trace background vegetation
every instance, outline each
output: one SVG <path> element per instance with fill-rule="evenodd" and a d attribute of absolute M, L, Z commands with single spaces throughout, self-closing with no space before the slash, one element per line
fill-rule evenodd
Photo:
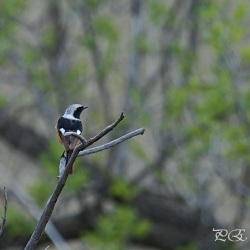
<path fill-rule="evenodd" d="M 53 231 L 48 230 L 41 243 L 41 249 L 46 249 L 43 245 L 53 247 L 51 240 L 63 245 L 61 249 L 236 249 L 249 249 L 249 240 L 242 242 L 215 242 L 214 228 L 225 228 L 229 231 L 238 228 L 246 229 L 244 236 L 250 238 L 249 218 L 250 142 L 250 104 L 249 69 L 250 59 L 249 32 L 249 3 L 245 0 L 185 0 L 166 1 L 156 0 L 104 0 L 91 0 L 79 1 L 53 0 L 37 1 L 5 0 L 1 2 L 0 37 L 0 140 L 0 185 L 7 186 L 9 197 L 9 206 L 6 229 L 0 239 L 0 249 L 22 249 L 35 226 L 35 221 L 56 184 L 58 172 L 58 164 L 62 149 L 56 140 L 54 125 L 67 106 L 73 103 L 82 103 L 90 108 L 81 115 L 84 126 L 83 136 L 90 138 L 119 116 L 123 110 L 127 118 L 106 139 L 110 140 L 140 126 L 146 127 L 146 134 L 107 151 L 78 159 L 75 174 L 70 177 L 52 219 Z"/>

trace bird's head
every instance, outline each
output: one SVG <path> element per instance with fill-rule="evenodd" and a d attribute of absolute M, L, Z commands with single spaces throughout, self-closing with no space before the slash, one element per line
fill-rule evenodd
<path fill-rule="evenodd" d="M 69 106 L 65 111 L 64 115 L 67 116 L 72 116 L 77 119 L 80 119 L 81 112 L 85 109 L 89 107 L 84 106 L 80 104 L 73 104 Z"/>

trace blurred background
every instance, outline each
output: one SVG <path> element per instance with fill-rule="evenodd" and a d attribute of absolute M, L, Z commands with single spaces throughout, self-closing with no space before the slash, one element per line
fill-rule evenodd
<path fill-rule="evenodd" d="M 7 188 L 8 200 L 7 225 L 0 239 L 0 249 L 23 249 L 35 227 L 37 221 L 57 182 L 59 160 L 63 150 L 57 141 L 54 128 L 58 118 L 63 114 L 66 107 L 73 103 L 79 103 L 90 107 L 81 114 L 84 127 L 83 136 L 88 139 L 116 120 L 123 110 L 126 118 L 110 133 L 95 145 L 99 145 L 141 127 L 147 129 L 144 134 L 105 151 L 78 158 L 75 167 L 75 174 L 70 176 L 57 204 L 50 223 L 40 241 L 37 249 L 73 249 L 145 250 L 250 249 L 250 95 L 249 74 L 250 56 L 249 31 L 250 17 L 248 0 L 210 0 L 119 0 L 46 0 L 42 1 L 2 0 L 0 11 L 0 200 L 0 216 L 4 213 L 3 186 Z M 244 229 L 241 239 L 223 234 L 222 240 L 216 240 L 216 229 L 226 229 L 228 233 L 235 229 Z"/>

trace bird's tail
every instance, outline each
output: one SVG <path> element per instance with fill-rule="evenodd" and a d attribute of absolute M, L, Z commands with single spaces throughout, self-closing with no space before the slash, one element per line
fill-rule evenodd
<path fill-rule="evenodd" d="M 73 150 L 70 150 L 66 152 L 66 164 L 67 164 L 73 152 Z M 74 173 L 74 165 L 72 165 L 72 166 L 69 173 L 72 174 Z"/>
<path fill-rule="evenodd" d="M 61 156 L 59 166 L 59 174 L 58 178 L 60 178 L 65 170 L 66 164 L 66 155 L 64 150 L 63 153 Z"/>

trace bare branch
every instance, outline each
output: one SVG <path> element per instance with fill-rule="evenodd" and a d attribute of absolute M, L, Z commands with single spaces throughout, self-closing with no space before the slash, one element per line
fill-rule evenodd
<path fill-rule="evenodd" d="M 67 180 L 70 171 L 69 171 L 74 162 L 81 151 L 81 156 L 88 154 L 94 153 L 114 146 L 134 136 L 144 133 L 144 128 L 139 129 L 134 131 L 119 138 L 111 142 L 95 148 L 90 149 L 90 151 L 86 150 L 82 151 L 84 149 L 100 139 L 113 129 L 124 117 L 124 113 L 122 113 L 115 122 L 108 126 L 103 130 L 95 136 L 91 138 L 85 142 L 85 139 L 77 134 L 71 133 L 66 136 L 71 135 L 75 136 L 82 141 L 75 149 L 72 154 L 66 166 L 64 171 L 60 177 L 54 191 L 49 199 L 42 215 L 41 216 L 36 228 L 33 233 L 28 242 L 24 250 L 33 250 L 37 244 L 51 216 L 58 198 L 62 191 Z"/>
<path fill-rule="evenodd" d="M 10 193 L 15 197 L 17 201 L 20 205 L 26 212 L 28 214 L 34 219 L 38 221 L 41 215 L 42 211 L 41 209 L 36 206 L 31 196 L 27 193 L 26 189 L 15 180 L 13 175 L 11 172 L 11 170 L 1 163 L 0 164 L 0 181 L 8 183 L 8 192 L 12 192 Z M 45 231 L 47 235 L 56 248 L 62 250 L 68 250 L 70 249 L 68 245 L 62 236 L 57 229 L 52 221 L 51 222 L 50 220 L 45 229 Z"/>
<path fill-rule="evenodd" d="M 121 114 L 115 122 L 108 126 L 103 130 L 95 136 L 94 137 L 89 139 L 87 142 L 86 147 L 90 146 L 91 145 L 95 142 L 99 140 L 104 136 L 115 128 L 123 119 L 125 117 L 123 111 Z"/>
<path fill-rule="evenodd" d="M 133 137 L 138 135 L 142 135 L 143 134 L 145 130 L 144 128 L 140 128 L 121 137 L 110 142 L 97 147 L 96 147 L 79 152 L 78 156 L 82 156 L 91 154 L 108 149 L 108 148 L 113 147 Z"/>
<path fill-rule="evenodd" d="M 7 204 L 8 206 L 7 201 L 8 203 L 7 198 L 7 193 L 5 185 L 4 187 L 4 216 L 2 218 L 2 225 L 0 227 L 0 237 L 2 234 L 6 223 L 7 211 Z"/>

